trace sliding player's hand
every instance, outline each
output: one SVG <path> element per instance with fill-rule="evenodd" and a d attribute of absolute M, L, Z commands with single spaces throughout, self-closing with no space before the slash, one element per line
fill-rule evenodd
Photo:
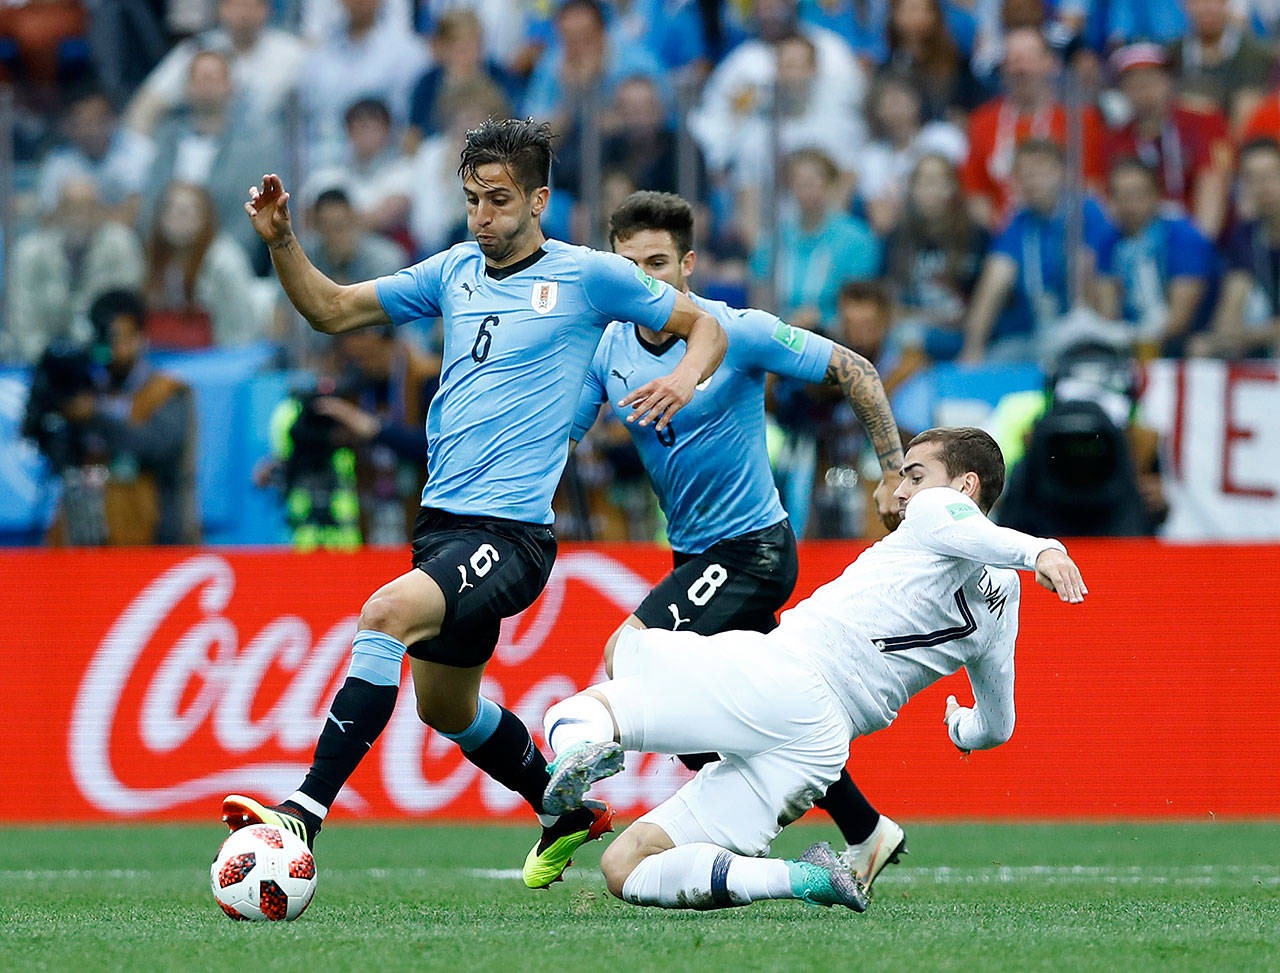
<path fill-rule="evenodd" d="M 1072 604 L 1081 603 L 1088 592 L 1078 568 L 1066 554 L 1055 549 L 1047 549 L 1040 554 L 1036 562 L 1036 581 L 1049 590 L 1058 594 L 1062 602 Z"/>
<path fill-rule="evenodd" d="M 948 734 L 950 737 L 950 721 L 953 714 L 962 708 L 954 695 L 947 696 L 945 712 L 943 721 L 948 727 Z M 969 755 L 972 751 L 959 747 L 957 747 L 963 755 Z"/>
<path fill-rule="evenodd" d="M 673 372 L 649 382 L 633 391 L 621 400 L 619 404 L 622 408 L 631 407 L 634 411 L 625 419 L 629 423 L 638 422 L 641 427 L 653 423 L 657 432 L 662 432 L 666 428 L 672 416 L 692 400 L 699 377 L 686 369 L 677 367 Z"/>
<path fill-rule="evenodd" d="M 901 474 L 895 471 L 885 472 L 884 477 L 874 490 L 873 497 L 876 503 L 878 515 L 886 528 L 891 531 L 897 528 L 902 519 L 899 501 L 894 494 L 902 479 Z"/>
<path fill-rule="evenodd" d="M 280 246 L 294 235 L 288 205 L 289 197 L 278 175 L 270 174 L 263 177 L 261 190 L 255 186 L 249 189 L 249 201 L 244 204 L 245 211 L 249 216 L 255 229 L 268 246 Z"/>

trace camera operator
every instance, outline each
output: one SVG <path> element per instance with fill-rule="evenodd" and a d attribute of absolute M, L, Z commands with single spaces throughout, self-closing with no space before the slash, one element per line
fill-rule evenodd
<path fill-rule="evenodd" d="M 127 291 L 109 291 L 94 301 L 89 312 L 95 340 L 89 350 L 53 346 L 41 358 L 36 368 L 24 432 L 34 440 L 63 484 L 63 498 L 47 539 L 54 546 L 169 544 L 193 543 L 199 540 L 194 491 L 193 408 L 191 390 L 178 379 L 155 370 L 143 357 L 146 347 L 143 331 L 145 308 L 137 294 Z"/>
<path fill-rule="evenodd" d="M 275 462 L 259 469 L 254 476 L 261 485 L 274 479 L 285 492 L 286 515 L 298 548 L 349 549 L 363 543 L 375 545 L 403 545 L 420 505 L 418 485 L 425 476 L 426 447 L 425 422 L 428 406 L 438 384 L 440 360 L 397 338 L 392 328 L 372 328 L 341 335 L 335 343 L 333 371 L 341 378 L 320 380 L 313 392 L 296 392 L 279 406 L 272 420 Z"/>

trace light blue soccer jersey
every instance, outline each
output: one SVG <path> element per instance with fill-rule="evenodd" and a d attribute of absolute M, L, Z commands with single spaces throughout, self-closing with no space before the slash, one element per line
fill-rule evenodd
<path fill-rule="evenodd" d="M 553 521 L 551 501 L 567 457 L 568 434 L 588 367 L 605 327 L 613 319 L 626 318 L 660 330 L 670 317 L 677 295 L 672 288 L 645 275 L 634 263 L 615 255 L 550 240 L 530 258 L 497 271 L 488 268 L 475 242 L 461 244 L 375 282 L 379 300 L 393 323 L 400 324 L 426 317 L 443 317 L 444 343 L 440 385 L 427 415 L 428 475 L 421 505 L 463 515 L 484 516 L 547 524 Z"/>
<path fill-rule="evenodd" d="M 696 391 L 691 402 L 677 413 L 662 434 L 652 426 L 627 425 L 668 520 L 668 537 L 675 551 L 698 554 L 719 541 L 776 524 L 786 517 L 775 486 L 765 444 L 765 374 L 771 372 L 814 383 L 823 380 L 834 346 L 828 338 L 787 325 L 772 314 L 752 309 L 740 310 L 690 294 L 691 298 L 720 322 L 729 340 L 724 361 L 711 379 Z M 600 404 L 606 399 L 620 420 L 631 413 L 617 404 L 628 392 L 670 371 L 679 355 L 673 338 L 657 349 L 642 343 L 632 323 L 610 323 L 591 364 L 570 437 L 579 441 L 596 419 Z"/>

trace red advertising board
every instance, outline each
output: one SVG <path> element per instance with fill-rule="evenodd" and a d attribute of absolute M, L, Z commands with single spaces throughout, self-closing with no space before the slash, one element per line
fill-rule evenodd
<path fill-rule="evenodd" d="M 0 660 L 4 721 L 0 821 L 69 821 L 136 818 L 209 819 L 228 790 L 282 797 L 301 780 L 330 698 L 345 675 L 351 636 L 363 598 L 407 566 L 404 552 L 305 555 L 272 551 L 120 551 L 0 553 L 4 631 Z M 1068 608 L 1025 578 L 1018 653 L 1018 726 L 1009 744 L 964 758 L 950 745 L 940 718 L 947 693 L 971 700 L 963 673 L 944 680 L 909 703 L 893 727 L 853 743 L 850 770 L 871 799 L 896 817 L 1042 819 L 1280 817 L 1280 634 L 1280 546 L 1168 546 L 1142 541 L 1094 541 L 1071 544 L 1090 588 L 1086 605 Z M 652 547 L 569 546 L 562 550 L 549 588 L 530 610 L 506 624 L 485 691 L 538 728 L 547 705 L 600 678 L 600 650 L 608 634 L 669 566 L 669 554 Z M 418 723 L 407 677 L 393 721 L 345 791 L 334 816 L 391 819 L 524 818 L 519 799 L 482 776 L 450 743 Z M 670 758 L 647 755 L 602 789 L 624 815 L 636 814 L 668 795 L 686 775 Z M 802 544 L 798 597 L 835 576 L 860 549 L 856 544 Z"/>

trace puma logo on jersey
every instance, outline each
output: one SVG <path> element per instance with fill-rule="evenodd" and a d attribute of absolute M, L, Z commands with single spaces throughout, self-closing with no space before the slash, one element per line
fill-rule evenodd
<path fill-rule="evenodd" d="M 464 282 L 460 285 L 467 294 L 468 298 L 468 302 L 475 295 L 476 291 L 470 284 Z"/>
<path fill-rule="evenodd" d="M 469 582 L 465 566 L 463 565 L 458 565 L 457 567 L 461 575 L 462 583 L 457 593 L 460 593 L 466 589 L 476 587 L 473 583 Z"/>
<path fill-rule="evenodd" d="M 673 616 L 674 623 L 673 626 L 672 631 L 678 630 L 681 624 L 687 623 L 691 620 L 688 618 L 680 618 L 676 603 L 672 603 L 668 605 L 669 610 Z"/>
<path fill-rule="evenodd" d="M 618 378 L 619 380 L 623 382 L 625 388 L 629 389 L 629 379 L 634 373 L 634 368 L 624 376 L 618 369 L 615 368 L 611 370 L 611 376 Z"/>
<path fill-rule="evenodd" d="M 331 713 L 328 714 L 328 719 L 338 725 L 340 731 L 344 733 L 346 732 L 346 727 L 353 724 L 355 720 L 339 720 Z"/>

